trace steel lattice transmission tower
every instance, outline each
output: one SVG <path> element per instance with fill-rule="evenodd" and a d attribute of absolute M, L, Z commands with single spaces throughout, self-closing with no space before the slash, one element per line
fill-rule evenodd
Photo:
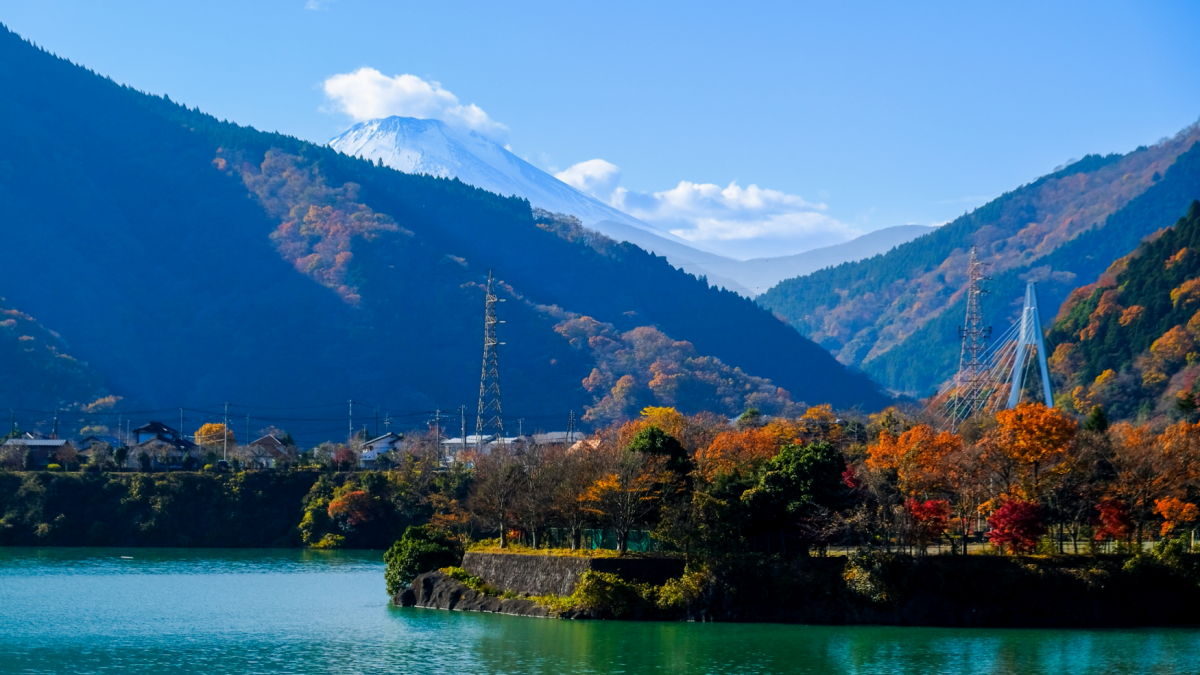
<path fill-rule="evenodd" d="M 485 294 L 483 350 L 476 424 L 476 449 L 481 449 L 484 433 L 494 433 L 500 438 L 504 437 L 503 415 L 499 371 L 499 360 L 498 347 L 503 344 L 497 338 L 497 327 L 502 321 L 498 320 L 496 312 L 496 303 L 505 301 L 495 295 L 493 273 L 489 270 Z"/>
<path fill-rule="evenodd" d="M 960 330 L 961 347 L 959 366 L 948 408 L 950 421 L 954 427 L 986 406 L 994 390 L 984 355 L 992 328 L 983 326 L 981 296 L 986 292 L 982 285 L 987 279 L 984 273 L 983 264 L 979 261 L 976 248 L 972 246 L 969 257 L 965 321 Z"/>

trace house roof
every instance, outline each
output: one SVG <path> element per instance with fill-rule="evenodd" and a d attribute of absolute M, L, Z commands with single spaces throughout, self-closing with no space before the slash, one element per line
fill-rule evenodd
<path fill-rule="evenodd" d="M 369 446 L 381 443 L 393 443 L 402 439 L 403 437 L 393 432 L 389 432 L 385 434 L 369 440 L 363 443 L 364 446 Z"/>
<path fill-rule="evenodd" d="M 249 443 L 249 445 L 262 446 L 273 448 L 282 448 L 285 444 L 272 434 L 267 434 Z"/>
<path fill-rule="evenodd" d="M 134 434 L 142 432 L 158 434 L 167 434 L 177 436 L 181 435 L 178 431 L 158 421 L 151 421 L 146 424 L 139 427 L 133 430 Z"/>
<path fill-rule="evenodd" d="M 62 447 L 71 444 L 67 439 L 37 439 L 13 438 L 5 441 L 4 445 L 9 446 L 49 447 Z"/>

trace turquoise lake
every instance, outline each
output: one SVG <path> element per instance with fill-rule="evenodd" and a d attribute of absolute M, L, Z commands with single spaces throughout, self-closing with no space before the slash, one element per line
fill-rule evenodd
<path fill-rule="evenodd" d="M 52 549 L 0 549 L 0 673 L 271 673 L 383 673 L 780 673 L 1200 673 L 1200 629 L 1088 630 L 996 630 L 724 624 L 577 622 L 394 608 L 386 602 L 379 552 L 319 552 L 280 550 Z"/>

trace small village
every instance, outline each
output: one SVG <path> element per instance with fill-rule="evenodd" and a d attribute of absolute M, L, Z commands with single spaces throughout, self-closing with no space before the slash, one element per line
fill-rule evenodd
<path fill-rule="evenodd" d="M 178 471 L 281 470 L 305 467 L 343 470 L 386 470 L 401 464 L 407 456 L 436 459 L 438 466 L 448 466 L 469 450 L 488 452 L 499 444 L 517 449 L 533 446 L 579 446 L 594 442 L 578 431 L 555 431 L 513 436 L 478 434 L 444 438 L 439 429 L 406 433 L 389 432 L 369 438 L 360 432 L 343 443 L 325 442 L 308 449 L 300 448 L 286 431 L 273 430 L 247 442 L 239 442 L 223 423 L 204 424 L 191 436 L 160 421 L 150 421 L 121 435 L 90 435 L 76 439 L 43 437 L 30 432 L 14 432 L 0 446 L 0 467 L 11 470 L 114 471 Z"/>

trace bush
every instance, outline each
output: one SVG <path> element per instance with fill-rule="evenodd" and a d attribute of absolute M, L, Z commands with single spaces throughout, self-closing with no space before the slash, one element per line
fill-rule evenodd
<path fill-rule="evenodd" d="M 631 618 L 644 615 L 652 608 L 656 607 L 656 588 L 648 584 L 638 584 L 627 581 L 615 574 L 588 570 L 582 575 L 571 598 L 574 607 L 597 615 L 616 619 Z"/>
<path fill-rule="evenodd" d="M 887 603 L 894 599 L 896 594 L 891 572 L 895 566 L 895 556 L 890 553 L 865 551 L 851 555 L 847 560 L 843 569 L 843 578 L 849 591 L 873 603 Z"/>
<path fill-rule="evenodd" d="M 707 568 L 702 568 L 686 572 L 679 578 L 668 579 L 663 585 L 658 587 L 655 598 L 658 609 L 673 614 L 684 614 L 694 607 L 700 599 L 710 592 L 715 582 L 715 578 Z"/>
<path fill-rule="evenodd" d="M 502 593 L 492 586 L 486 583 L 482 578 L 472 575 L 461 567 L 453 566 L 439 569 L 441 572 L 471 589 L 489 596 L 505 595 L 509 592 Z M 515 597 L 515 593 L 510 594 Z"/>
<path fill-rule="evenodd" d="M 462 542 L 446 531 L 437 529 L 429 525 L 408 527 L 401 538 L 388 549 L 383 558 L 386 564 L 385 577 L 388 596 L 394 596 L 411 583 L 416 576 L 424 572 L 460 564 L 463 553 Z"/>
<path fill-rule="evenodd" d="M 323 537 L 311 545 L 312 548 L 322 550 L 339 549 L 343 547 L 345 543 L 345 536 L 332 533 L 326 533 Z"/>

